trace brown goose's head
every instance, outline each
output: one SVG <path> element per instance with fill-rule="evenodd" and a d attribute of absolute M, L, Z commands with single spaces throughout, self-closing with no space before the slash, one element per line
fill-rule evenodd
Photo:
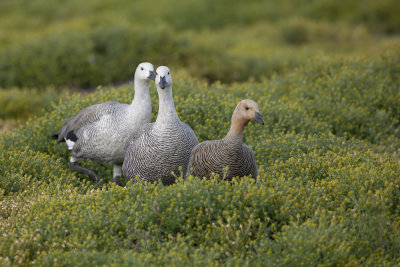
<path fill-rule="evenodd" d="M 263 125 L 264 125 L 264 122 L 259 112 L 259 108 L 257 104 L 257 103 L 252 100 L 248 99 L 244 99 L 246 100 L 241 100 L 236 107 L 233 113 L 232 118 L 232 123 L 239 123 L 245 126 L 249 121 L 253 120 Z"/>

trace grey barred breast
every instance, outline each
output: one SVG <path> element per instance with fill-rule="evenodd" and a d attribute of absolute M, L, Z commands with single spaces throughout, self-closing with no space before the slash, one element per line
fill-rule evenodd
<path fill-rule="evenodd" d="M 122 171 L 125 177 L 137 181 L 136 176 L 138 176 L 149 182 L 154 182 L 160 179 L 165 185 L 172 184 L 175 180 L 175 176 L 170 173 L 173 172 L 179 176 L 179 168 L 181 165 L 183 173 L 186 170 L 192 149 L 198 144 L 198 140 L 190 126 L 180 121 L 176 121 L 176 123 L 161 128 L 157 127 L 156 123 L 146 124 L 133 138 L 132 142 L 128 147 L 123 166 Z"/>

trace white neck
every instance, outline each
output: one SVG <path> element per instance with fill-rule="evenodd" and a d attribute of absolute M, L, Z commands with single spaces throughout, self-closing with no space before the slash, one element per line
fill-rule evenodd
<path fill-rule="evenodd" d="M 144 103 L 152 105 L 151 104 L 151 103 L 149 91 L 149 85 L 150 81 L 146 80 L 136 80 L 135 78 L 134 85 L 135 92 L 134 97 L 131 106 L 135 106 L 140 103 L 142 104 Z"/>
<path fill-rule="evenodd" d="M 172 93 L 172 87 L 171 85 L 165 88 L 166 89 L 157 88 L 159 95 L 159 108 L 158 115 L 156 121 L 156 125 L 166 125 L 172 122 L 178 120 L 179 122 L 179 118 L 176 112 L 174 105 Z"/>

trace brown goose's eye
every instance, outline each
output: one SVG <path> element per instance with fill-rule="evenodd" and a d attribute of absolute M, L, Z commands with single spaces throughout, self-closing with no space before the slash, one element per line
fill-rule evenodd
<path fill-rule="evenodd" d="M 249 107 L 245 107 L 246 110 L 249 110 Z"/>

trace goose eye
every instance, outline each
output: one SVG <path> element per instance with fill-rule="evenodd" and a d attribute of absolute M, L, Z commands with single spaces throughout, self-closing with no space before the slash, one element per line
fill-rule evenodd
<path fill-rule="evenodd" d="M 144 70 L 142 66 L 141 68 L 142 72 Z"/>
<path fill-rule="evenodd" d="M 249 110 L 249 107 L 244 108 L 247 110 Z"/>
<path fill-rule="evenodd" d="M 168 72 L 168 75 L 170 75 L 170 72 Z"/>

